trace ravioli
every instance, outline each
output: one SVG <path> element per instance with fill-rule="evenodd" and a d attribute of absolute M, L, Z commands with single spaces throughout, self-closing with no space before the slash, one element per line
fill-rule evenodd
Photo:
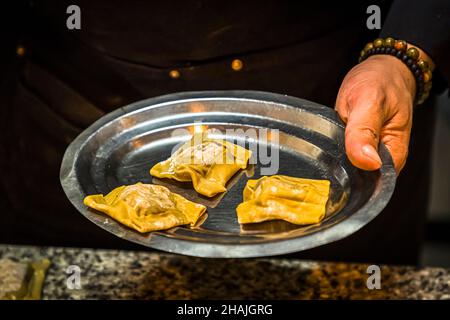
<path fill-rule="evenodd" d="M 320 180 L 306 179 L 280 175 L 265 176 L 257 180 L 249 180 L 246 185 L 243 192 L 243 201 L 236 209 L 239 223 L 243 224 L 260 222 L 270 220 L 282 219 L 291 223 L 301 225 L 318 223 L 324 218 L 326 211 L 326 204 L 328 200 L 330 191 L 330 182 L 327 180 Z"/>
<path fill-rule="evenodd" d="M 251 151 L 229 142 L 225 140 L 213 139 L 208 138 L 206 133 L 193 134 L 192 139 L 184 144 L 168 159 L 157 164 L 151 168 L 150 174 L 158 178 L 168 178 L 183 182 L 192 181 L 193 187 L 199 194 L 209 197 L 212 197 L 227 190 L 225 186 L 229 180 L 241 169 L 245 169 L 251 156 Z"/>
<path fill-rule="evenodd" d="M 101 194 L 87 196 L 84 200 L 84 204 L 89 207 L 105 213 L 119 222 L 142 233 L 153 231 L 169 229 L 176 226 L 185 225 L 194 226 L 201 216 L 206 210 L 206 206 L 192 202 L 177 194 L 171 192 L 168 188 L 157 185 L 137 183 L 133 185 L 118 187 L 105 196 Z"/>

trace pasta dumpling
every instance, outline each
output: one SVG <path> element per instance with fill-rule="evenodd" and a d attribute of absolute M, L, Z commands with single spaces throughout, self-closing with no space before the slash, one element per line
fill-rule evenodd
<path fill-rule="evenodd" d="M 157 164 L 151 168 L 150 174 L 158 178 L 168 178 L 183 182 L 191 181 L 196 192 L 205 196 L 210 197 L 226 191 L 226 184 L 233 176 L 236 172 L 247 167 L 248 161 L 251 156 L 251 151 L 229 142 L 225 140 L 213 139 L 208 138 L 205 133 L 194 134 L 191 140 L 182 145 L 170 158 Z"/>
<path fill-rule="evenodd" d="M 317 180 L 292 177 L 281 175 L 276 175 L 272 176 L 265 176 L 257 180 L 249 180 L 246 185 L 243 192 L 243 201 L 236 209 L 239 223 L 243 224 L 260 222 L 270 220 L 281 219 L 294 224 L 312 224 L 320 222 L 324 218 L 326 211 L 326 204 L 328 200 L 330 191 L 330 182 L 327 180 Z"/>
<path fill-rule="evenodd" d="M 206 206 L 192 202 L 177 194 L 173 193 L 166 187 L 157 185 L 137 183 L 133 185 L 118 187 L 105 196 L 101 194 L 87 196 L 84 200 L 84 205 L 102 212 L 108 215 L 121 223 L 142 233 L 159 230 L 163 230 L 182 225 L 189 225 L 194 226 L 201 216 L 206 210 Z"/>

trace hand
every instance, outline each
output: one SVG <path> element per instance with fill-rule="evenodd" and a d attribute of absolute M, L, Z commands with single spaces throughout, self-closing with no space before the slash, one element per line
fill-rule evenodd
<path fill-rule="evenodd" d="M 413 103 L 416 89 L 415 79 L 412 73 L 404 63 L 395 57 L 388 55 L 375 55 L 370 57 L 350 70 L 342 82 L 336 101 L 336 109 L 343 121 L 347 123 L 345 134 L 345 144 L 347 156 L 354 166 L 367 170 L 375 170 L 380 168 L 382 163 L 378 153 L 378 145 L 380 141 L 384 143 L 392 156 L 397 175 L 404 166 L 407 158 L 413 113 Z"/>

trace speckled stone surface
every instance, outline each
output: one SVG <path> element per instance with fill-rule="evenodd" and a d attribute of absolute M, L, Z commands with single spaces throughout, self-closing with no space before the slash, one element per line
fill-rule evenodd
<path fill-rule="evenodd" d="M 205 259 L 150 252 L 140 252 L 61 248 L 43 248 L 0 245 L 0 257 L 9 258 L 19 261 L 28 261 L 45 258 L 52 260 L 43 289 L 43 299 L 450 299 L 450 270 L 438 268 L 423 268 L 381 266 L 381 289 L 368 290 L 366 285 L 367 277 L 367 265 L 336 263 L 323 263 L 278 259 L 257 259 L 235 260 Z M 67 283 L 70 275 L 66 272 L 71 265 L 79 266 L 81 273 L 81 289 L 70 289 Z"/>

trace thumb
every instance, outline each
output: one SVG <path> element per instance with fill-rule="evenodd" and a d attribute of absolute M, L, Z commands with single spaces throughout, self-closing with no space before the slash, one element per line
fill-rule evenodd
<path fill-rule="evenodd" d="M 345 146 L 347 155 L 352 164 L 361 169 L 366 170 L 376 170 L 381 167 L 382 162 L 377 151 L 380 137 L 380 133 L 383 123 L 383 117 L 381 109 L 376 102 L 369 102 L 373 99 L 360 99 L 354 102 L 354 105 L 348 108 L 349 112 L 347 118 L 347 124 L 345 132 Z"/>

